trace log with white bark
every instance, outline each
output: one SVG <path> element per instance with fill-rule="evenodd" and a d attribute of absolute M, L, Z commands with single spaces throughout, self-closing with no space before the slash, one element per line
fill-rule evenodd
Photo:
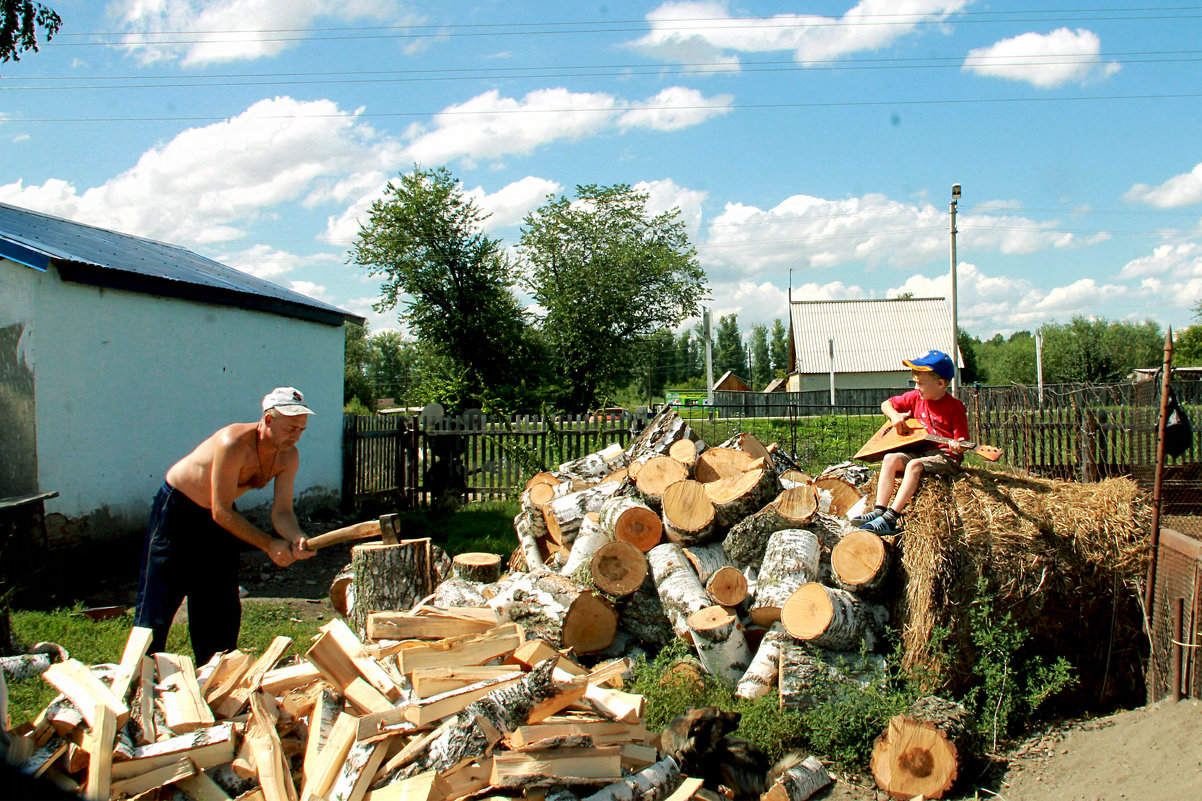
<path fill-rule="evenodd" d="M 536 571 L 516 578 L 504 591 L 487 602 L 497 612 L 501 621 L 517 623 L 531 636 L 542 639 L 555 648 L 572 648 L 578 653 L 590 653 L 605 649 L 613 640 L 617 625 L 617 613 L 609 603 L 582 585 L 564 576 L 544 571 Z"/>
<path fill-rule="evenodd" d="M 481 607 L 487 605 L 487 599 L 483 592 L 484 584 L 458 578 L 452 578 L 441 582 L 436 589 L 432 601 L 432 605 L 441 608 L 472 607 Z"/>
<path fill-rule="evenodd" d="M 819 648 L 807 643 L 790 638 L 780 643 L 779 681 L 778 686 L 780 708 L 787 710 L 802 710 L 837 697 L 862 692 L 868 687 L 882 685 L 886 677 L 886 666 L 882 656 L 855 651 L 841 651 Z"/>
<path fill-rule="evenodd" d="M 519 547 L 525 563 L 526 571 L 533 570 L 544 563 L 545 557 L 539 542 L 539 534 L 531 521 L 532 517 L 523 513 L 519 513 L 514 520 L 516 534 L 519 542 Z M 540 514 L 539 521 L 543 519 Z M 545 533 L 545 523 L 543 529 Z"/>
<path fill-rule="evenodd" d="M 750 700 L 767 694 L 778 686 L 781 644 L 791 638 L 777 621 L 764 635 L 749 666 L 739 680 L 734 693 L 736 697 Z"/>
<path fill-rule="evenodd" d="M 614 783 L 587 797 L 583 801 L 662 801 L 674 792 L 682 780 L 681 768 L 673 757 L 669 756 L 660 761 L 631 776 Z"/>
<path fill-rule="evenodd" d="M 609 533 L 613 539 L 630 543 L 645 553 L 660 542 L 662 535 L 662 523 L 658 514 L 646 504 L 631 496 L 617 496 L 607 499 L 598 510 L 598 524 Z"/>
<path fill-rule="evenodd" d="M 714 602 L 719 605 L 731 607 L 739 605 L 749 594 L 749 580 L 746 574 L 735 567 L 720 543 L 710 543 L 683 548 L 686 557 L 698 574 L 699 579 Z"/>
<path fill-rule="evenodd" d="M 691 632 L 699 660 L 709 673 L 723 683 L 733 688 L 742 677 L 751 662 L 751 654 L 743 631 L 738 624 L 738 618 L 722 606 L 710 606 L 689 616 L 686 622 Z"/>
<path fill-rule="evenodd" d="M 696 434 L 673 408 L 666 406 L 647 424 L 640 434 L 626 449 L 627 456 L 632 463 L 639 463 L 657 455 L 666 455 L 673 443 L 682 440 L 694 441 L 698 439 Z"/>
<path fill-rule="evenodd" d="M 602 545 L 594 554 L 589 563 L 592 586 L 612 596 L 621 597 L 631 594 L 642 584 L 648 573 L 647 561 L 644 553 L 630 543 L 614 541 Z"/>
<path fill-rule="evenodd" d="M 619 627 L 637 640 L 657 650 L 673 641 L 677 635 L 660 599 L 653 577 L 649 574 L 640 587 L 631 595 L 621 601 L 619 607 Z"/>
<path fill-rule="evenodd" d="M 723 547 L 736 566 L 743 567 L 747 566 L 760 567 L 768 540 L 775 531 L 792 528 L 806 528 L 816 510 L 817 498 L 812 486 L 804 485 L 796 488 L 783 490 L 775 499 L 760 510 L 732 526 L 723 542 Z"/>
<path fill-rule="evenodd" d="M 456 555 L 453 559 L 452 576 L 456 578 L 474 582 L 485 583 L 495 582 L 500 578 L 502 571 L 502 558 L 497 554 L 477 552 L 469 552 Z"/>
<path fill-rule="evenodd" d="M 807 641 L 816 646 L 838 650 L 857 649 L 869 624 L 868 606 L 852 593 L 813 582 L 800 587 L 783 602 L 780 618 L 785 630 L 798 639 Z"/>
<path fill-rule="evenodd" d="M 807 756 L 803 761 L 784 772 L 762 797 L 762 801 L 805 801 L 833 782 L 823 765 L 814 756 Z"/>
<path fill-rule="evenodd" d="M 352 548 L 351 568 L 354 591 L 354 604 L 348 608 L 348 620 L 361 639 L 366 636 L 367 617 L 370 612 L 381 610 L 409 609 L 419 600 L 431 594 L 437 583 L 430 540 L 425 538 L 405 541 L 395 545 L 376 543 L 358 545 Z"/>
<path fill-rule="evenodd" d="M 12 679 L 23 679 L 41 675 L 53 664 L 64 661 L 70 657 L 67 651 L 55 643 L 38 643 L 28 653 L 11 656 L 0 657 L 0 671 Z"/>
<path fill-rule="evenodd" d="M 687 559 L 697 574 L 699 579 L 702 583 L 706 582 L 713 573 L 726 566 L 733 566 L 733 562 L 726 554 L 721 543 L 716 542 L 700 545 L 684 546 L 683 550 Z"/>
<path fill-rule="evenodd" d="M 602 479 L 628 464 L 629 460 L 620 444 L 615 443 L 601 450 L 561 464 L 558 468 L 559 472 L 585 479 Z"/>
<path fill-rule="evenodd" d="M 559 688 L 553 677 L 555 658 L 549 658 L 538 665 L 518 682 L 495 690 L 473 703 L 457 714 L 456 721 L 430 742 L 423 753 L 399 771 L 399 777 L 412 777 L 427 770 L 442 771 L 468 760 L 485 754 L 504 733 L 513 731 L 527 722 L 534 707 L 559 693 Z"/>
<path fill-rule="evenodd" d="M 746 452 L 727 447 L 708 448 L 704 453 L 699 455 L 693 470 L 695 480 L 705 483 L 738 476 L 750 469 L 757 458 Z"/>
<path fill-rule="evenodd" d="M 978 746 L 971 717 L 963 706 L 934 696 L 919 699 L 906 713 L 891 718 L 885 732 L 875 741 L 871 761 L 872 772 L 878 786 L 893 798 L 908 799 L 919 796 L 930 798 L 943 798 L 978 757 Z"/>
<path fill-rule="evenodd" d="M 708 597 L 679 545 L 666 543 L 653 548 L 647 555 L 648 563 L 662 606 L 678 637 L 688 639 L 691 635 L 687 622 L 688 616 L 710 605 Z"/>
<path fill-rule="evenodd" d="M 869 593 L 880 588 L 887 577 L 891 562 L 889 547 L 886 542 L 873 532 L 864 530 L 853 530 L 843 537 L 831 551 L 831 562 L 833 576 L 841 588 L 854 593 Z"/>
<path fill-rule="evenodd" d="M 545 524 L 542 520 L 543 508 L 556 497 L 556 488 L 561 484 L 538 483 L 525 490 L 520 497 L 520 503 L 522 512 L 530 516 L 535 526 L 536 533 L 541 534 L 545 529 Z"/>
<path fill-rule="evenodd" d="M 814 485 L 819 494 L 821 502 L 818 510 L 835 517 L 844 517 L 855 505 L 863 500 L 864 495 L 855 485 L 848 481 L 833 475 L 823 475 L 814 480 Z"/>
<path fill-rule="evenodd" d="M 784 529 L 773 533 L 769 539 L 762 565 L 757 576 L 756 592 L 749 613 L 753 621 L 760 625 L 767 626 L 781 618 L 781 609 L 794 591 L 817 578 L 821 551 L 821 547 L 817 537 L 810 531 L 802 529 Z"/>
<path fill-rule="evenodd" d="M 597 550 L 607 543 L 612 541 L 612 536 L 598 523 L 598 513 L 589 513 L 581 522 L 580 528 L 572 544 L 566 561 L 560 573 L 571 578 L 583 566 L 588 564 Z"/>
<path fill-rule="evenodd" d="M 547 525 L 548 536 L 555 544 L 570 548 L 575 537 L 586 514 L 598 511 L 604 501 L 619 491 L 624 483 L 615 481 L 587 487 L 556 498 L 544 508 L 544 519 Z"/>
<path fill-rule="evenodd" d="M 716 511 L 704 485 L 689 479 L 682 479 L 664 490 L 662 502 L 662 517 L 664 532 L 669 541 L 684 546 L 703 544 L 719 536 Z"/>
<path fill-rule="evenodd" d="M 741 451 L 750 455 L 753 459 L 764 458 L 771 464 L 773 458 L 769 449 L 756 437 L 752 434 L 740 431 L 722 443 L 717 447 L 728 448 Z"/>
<path fill-rule="evenodd" d="M 779 482 L 775 472 L 766 466 L 746 471 L 740 475 L 711 482 L 705 484 L 706 493 L 715 507 L 716 519 L 719 526 L 729 527 L 741 521 L 768 503 L 781 491 Z"/>
<path fill-rule="evenodd" d="M 634 494 L 653 510 L 661 508 L 663 494 L 669 486 L 688 477 L 688 469 L 678 461 L 668 456 L 654 456 L 645 462 L 639 470 L 634 486 Z"/>

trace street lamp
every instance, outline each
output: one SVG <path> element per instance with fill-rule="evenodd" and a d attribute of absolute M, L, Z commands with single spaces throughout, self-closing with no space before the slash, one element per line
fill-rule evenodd
<path fill-rule="evenodd" d="M 961 196 L 961 185 L 957 183 L 952 185 L 952 194 L 949 206 L 950 218 L 950 267 L 951 289 L 951 346 L 950 355 L 958 373 L 959 368 L 958 345 L 958 305 L 957 282 L 957 245 L 956 238 L 957 234 L 956 219 L 958 202 Z M 957 381 L 953 379 L 951 387 L 954 393 Z"/>

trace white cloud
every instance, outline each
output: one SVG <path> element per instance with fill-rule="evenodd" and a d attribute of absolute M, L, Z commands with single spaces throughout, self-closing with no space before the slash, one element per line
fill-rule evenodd
<path fill-rule="evenodd" d="M 675 208 L 680 208 L 680 218 L 684 223 L 691 241 L 696 245 L 700 231 L 703 212 L 703 205 L 709 193 L 702 190 L 695 190 L 680 186 L 669 178 L 655 181 L 636 183 L 633 187 L 636 191 L 648 193 L 647 211 L 653 215 L 657 215 Z"/>
<path fill-rule="evenodd" d="M 922 25 L 939 22 L 968 5 L 971 0 L 863 0 L 838 18 L 813 15 L 783 14 L 766 17 L 732 17 L 726 2 L 686 2 L 666 2 L 647 14 L 650 31 L 631 46 L 662 60 L 679 63 L 738 64 L 737 53 L 759 53 L 790 50 L 798 62 L 809 63 L 839 58 L 855 52 L 878 50 L 911 33 Z"/>
<path fill-rule="evenodd" d="M 1178 278 L 1202 276 L 1202 244 L 1195 242 L 1186 242 L 1178 244 L 1163 244 L 1156 247 L 1151 254 L 1127 262 L 1119 272 L 1119 277 L 1125 279 L 1161 276 L 1172 276 Z"/>
<path fill-rule="evenodd" d="M 708 99 L 698 91 L 677 86 L 665 89 L 649 100 L 632 104 L 635 108 L 620 116 L 617 123 L 620 128 L 644 128 L 662 131 L 677 130 L 699 124 L 715 116 L 728 113 L 734 98 L 730 94 L 716 95 Z"/>
<path fill-rule="evenodd" d="M 1202 163 L 1198 163 L 1190 172 L 1173 176 L 1159 186 L 1150 186 L 1146 184 L 1136 184 L 1123 195 L 1125 200 L 1142 203 L 1161 209 L 1184 207 L 1202 202 Z"/>
<path fill-rule="evenodd" d="M 303 280 L 289 282 L 287 286 L 292 290 L 308 297 L 328 303 L 334 303 L 327 291 L 325 286 L 316 284 L 314 282 Z"/>
<path fill-rule="evenodd" d="M 331 101 L 304 102 L 282 97 L 255 103 L 241 115 L 222 122 L 183 131 L 174 138 L 143 153 L 136 165 L 99 186 L 80 192 L 71 184 L 54 178 L 39 186 L 8 185 L 0 188 L 0 196 L 30 208 L 127 233 L 184 244 L 228 241 L 242 237 L 246 227 L 259 221 L 277 205 L 303 200 L 322 181 L 333 181 L 382 159 L 372 144 L 373 132 Z"/>
<path fill-rule="evenodd" d="M 1090 30 L 1060 28 L 1048 34 L 1028 33 L 1000 41 L 990 46 L 971 50 L 962 67 L 966 71 L 982 75 L 1029 83 L 1038 88 L 1049 89 L 1073 82 L 1081 84 L 1102 80 L 1118 72 L 1121 66 L 1116 62 L 1103 62 L 1100 57 L 1101 46 L 1099 37 Z"/>
<path fill-rule="evenodd" d="M 215 0 L 119 0 L 110 6 L 110 13 L 127 34 L 122 38 L 130 54 L 143 64 L 178 59 L 185 67 L 275 56 L 306 38 L 304 31 L 320 18 L 327 17 L 338 21 L 377 20 L 396 26 L 416 23 L 420 18 L 403 11 L 395 0 Z M 181 43 L 155 45 L 156 41 Z"/>
<path fill-rule="evenodd" d="M 234 268 L 263 279 L 278 282 L 279 277 L 309 263 L 320 260 L 341 263 L 344 257 L 339 254 L 327 253 L 302 256 L 260 244 L 256 244 L 244 250 L 220 253 L 214 256 L 215 260 Z"/>
<path fill-rule="evenodd" d="M 491 215 L 485 222 L 483 227 L 487 231 L 494 231 L 521 223 L 527 214 L 544 203 L 547 195 L 562 192 L 563 186 L 557 182 L 533 176 L 528 176 L 502 188 L 496 192 L 489 194 L 480 186 L 464 193 L 474 199 L 483 212 Z"/>

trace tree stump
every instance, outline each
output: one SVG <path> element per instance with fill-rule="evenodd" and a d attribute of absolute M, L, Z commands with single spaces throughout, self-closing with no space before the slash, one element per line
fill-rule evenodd
<path fill-rule="evenodd" d="M 780 618 L 787 632 L 798 639 L 807 641 L 816 646 L 838 650 L 856 649 L 863 636 L 866 623 L 866 611 L 857 597 L 847 591 L 828 587 L 816 582 L 810 582 L 793 592 L 784 603 L 780 613 Z"/>
<path fill-rule="evenodd" d="M 658 514 L 648 506 L 636 498 L 628 496 L 618 496 L 606 500 L 601 506 L 598 512 L 598 521 L 601 527 L 610 533 L 615 540 L 630 543 L 644 553 L 659 543 L 662 537 L 662 523 Z"/>
<path fill-rule="evenodd" d="M 663 492 L 673 484 L 688 477 L 688 470 L 678 461 L 668 456 L 654 456 L 642 465 L 635 480 L 635 493 L 648 506 L 653 509 L 661 508 Z"/>
<path fill-rule="evenodd" d="M 671 542 L 685 546 L 703 544 L 716 538 L 716 512 L 703 485 L 693 480 L 683 479 L 673 484 L 664 491 L 662 501 L 663 513 L 662 517 L 664 533 Z"/>
<path fill-rule="evenodd" d="M 973 724 L 964 706 L 933 696 L 919 699 L 906 713 L 893 717 L 874 745 L 870 766 L 878 786 L 895 799 L 909 799 L 919 795 L 934 799 L 942 798 L 950 791 L 964 771 L 977 756 Z"/>
<path fill-rule="evenodd" d="M 665 543 L 654 548 L 646 555 L 656 589 L 664 610 L 678 637 L 688 639 L 691 635 L 687 622 L 688 616 L 710 605 L 706 593 L 686 559 L 679 545 L 672 543 Z"/>
<path fill-rule="evenodd" d="M 771 535 L 757 580 L 755 596 L 749 614 L 753 621 L 760 625 L 767 626 L 781 618 L 783 605 L 799 587 L 815 580 L 817 576 L 821 549 L 818 539 L 813 533 L 802 529 L 783 529 Z"/>
<path fill-rule="evenodd" d="M 873 532 L 864 530 L 853 530 L 843 537 L 831 550 L 831 564 L 833 576 L 841 588 L 857 594 L 871 592 L 880 588 L 886 579 L 891 562 L 889 550 L 884 540 Z"/>
<path fill-rule="evenodd" d="M 702 483 L 707 483 L 727 478 L 738 477 L 749 469 L 756 458 L 745 452 L 727 447 L 716 447 L 707 450 L 698 456 L 693 472 L 694 479 Z"/>
<path fill-rule="evenodd" d="M 564 576 L 543 571 L 537 571 L 518 577 L 487 603 L 496 611 L 501 621 L 519 623 L 529 636 L 542 639 L 554 648 L 572 648 L 578 653 L 584 654 L 602 650 L 612 643 L 617 626 L 617 614 L 610 604 L 581 585 Z"/>
<path fill-rule="evenodd" d="M 502 571 L 502 561 L 500 556 L 496 554 L 475 552 L 460 553 L 453 558 L 452 573 L 454 577 L 470 581 L 484 583 L 491 583 L 496 581 L 500 578 Z"/>
<path fill-rule="evenodd" d="M 571 578 L 581 567 L 589 563 L 596 551 L 608 542 L 612 541 L 611 535 L 600 524 L 597 519 L 597 513 L 590 513 L 585 516 L 575 539 L 572 544 L 567 560 L 560 573 Z"/>
<path fill-rule="evenodd" d="M 822 763 L 812 756 L 807 756 L 804 760 L 784 772 L 770 789 L 761 797 L 761 801 L 804 801 L 833 782 Z"/>
<path fill-rule="evenodd" d="M 765 695 L 778 686 L 781 647 L 782 643 L 792 639 L 777 621 L 763 636 L 752 660 L 743 675 L 736 684 L 735 697 L 749 700 Z"/>
<path fill-rule="evenodd" d="M 741 521 L 761 508 L 772 500 L 781 489 L 774 471 L 766 466 L 749 470 L 739 476 L 711 482 L 704 485 L 708 496 L 714 505 L 718 524 L 727 528 Z"/>
<path fill-rule="evenodd" d="M 351 563 L 354 603 L 348 608 L 350 624 L 360 638 L 366 638 L 367 616 L 374 611 L 408 610 L 418 601 L 433 593 L 435 582 L 430 539 L 405 540 L 395 546 L 376 542 L 353 546 Z"/>
<path fill-rule="evenodd" d="M 742 678 L 751 661 L 751 655 L 743 631 L 739 628 L 737 616 L 720 606 L 709 606 L 690 615 L 686 622 L 692 635 L 699 659 L 707 671 L 721 682 L 732 687 Z"/>
<path fill-rule="evenodd" d="M 614 596 L 621 597 L 631 594 L 641 586 L 648 573 L 647 559 L 641 551 L 630 543 L 614 541 L 603 544 L 594 554 L 589 565 L 593 584 L 600 590 Z"/>
<path fill-rule="evenodd" d="M 760 567 L 769 538 L 778 530 L 804 527 L 814 514 L 817 507 L 817 496 L 812 486 L 805 485 L 791 489 L 786 489 L 764 508 L 732 526 L 723 542 L 723 548 L 736 566 L 749 566 Z"/>

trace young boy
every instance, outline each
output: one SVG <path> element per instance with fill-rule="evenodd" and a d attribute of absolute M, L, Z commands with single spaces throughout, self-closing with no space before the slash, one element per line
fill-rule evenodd
<path fill-rule="evenodd" d="M 963 403 L 946 391 L 956 372 L 951 357 L 941 351 L 933 350 L 916 359 L 902 361 L 910 369 L 916 388 L 882 402 L 881 409 L 892 424 L 897 425 L 910 418 L 918 420 L 929 433 L 957 440 L 967 440 L 969 434 L 966 409 Z M 923 473 L 949 473 L 959 471 L 964 448 L 948 444 L 915 453 L 890 453 L 884 457 L 879 475 L 874 510 L 852 520 L 852 524 L 881 535 L 899 533 L 901 512 L 917 491 Z M 902 480 L 892 504 L 888 504 L 896 476 L 902 472 Z"/>

